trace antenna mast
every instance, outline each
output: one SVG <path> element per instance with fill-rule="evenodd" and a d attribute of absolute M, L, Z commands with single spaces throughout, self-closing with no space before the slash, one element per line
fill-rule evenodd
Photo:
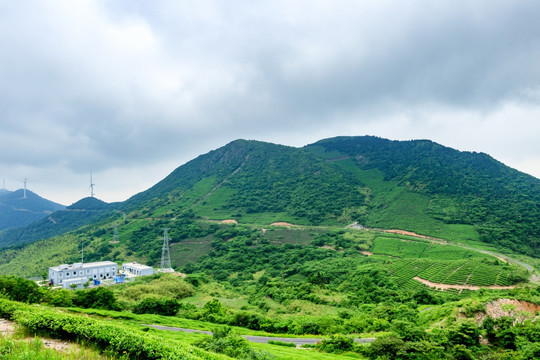
<path fill-rule="evenodd" d="M 169 248 L 169 241 L 168 232 L 169 228 L 164 228 L 163 244 L 162 248 L 161 267 L 157 270 L 160 272 L 167 273 L 174 272 L 174 271 L 171 267 L 170 253 Z"/>
<path fill-rule="evenodd" d="M 27 198 L 26 194 L 27 178 L 24 178 L 23 184 L 24 182 L 24 187 L 23 198 L 27 199 L 25 198 Z"/>
<path fill-rule="evenodd" d="M 92 174 L 90 171 L 90 184 L 91 196 L 93 199 L 94 195 L 94 185 L 95 185 L 92 180 Z"/>

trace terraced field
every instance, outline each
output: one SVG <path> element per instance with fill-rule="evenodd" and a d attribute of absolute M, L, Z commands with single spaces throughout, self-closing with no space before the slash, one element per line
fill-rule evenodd
<path fill-rule="evenodd" d="M 381 236 L 374 239 L 373 254 L 387 255 L 392 259 L 389 268 L 390 274 L 394 276 L 397 286 L 414 289 L 423 286 L 413 278 L 418 277 L 436 283 L 454 285 L 465 285 L 488 286 L 497 285 L 506 286 L 515 284 L 526 275 L 526 270 L 521 267 L 503 262 L 492 256 L 475 251 L 449 245 L 443 245 L 432 243 L 428 241 L 420 241 Z"/>

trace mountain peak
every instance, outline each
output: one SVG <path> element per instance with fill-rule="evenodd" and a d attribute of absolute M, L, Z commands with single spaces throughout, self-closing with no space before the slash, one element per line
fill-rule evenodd
<path fill-rule="evenodd" d="M 86 197 L 69 206 L 65 209 L 74 210 L 101 210 L 106 209 L 109 205 L 109 204 L 101 200 L 94 197 Z"/>

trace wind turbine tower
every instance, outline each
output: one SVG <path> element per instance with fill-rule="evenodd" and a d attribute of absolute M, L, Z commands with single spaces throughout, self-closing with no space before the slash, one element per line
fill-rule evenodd
<path fill-rule="evenodd" d="M 23 180 L 24 185 L 23 198 L 25 199 L 27 198 L 26 194 L 27 186 L 27 178 L 24 178 L 24 182 Z"/>
<path fill-rule="evenodd" d="M 93 182 L 92 177 L 92 173 L 90 173 L 90 187 L 89 187 L 91 192 L 91 196 L 93 199 L 94 195 L 94 188 L 95 184 Z"/>
<path fill-rule="evenodd" d="M 164 232 L 162 250 L 161 265 L 158 271 L 164 273 L 170 273 L 175 271 L 171 268 L 170 252 L 169 247 L 169 241 L 168 232 L 169 228 L 163 228 Z"/>

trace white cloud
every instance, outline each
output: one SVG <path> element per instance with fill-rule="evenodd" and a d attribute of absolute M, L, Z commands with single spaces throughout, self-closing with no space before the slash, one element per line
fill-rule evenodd
<path fill-rule="evenodd" d="M 463 150 L 487 152 L 503 162 L 539 177 L 537 134 L 540 102 L 540 24 L 536 18 L 540 5 L 527 1 L 456 1 L 452 2 L 398 1 L 357 2 L 343 1 L 154 1 L 28 1 L 0 2 L 0 149 L 0 177 L 39 179 L 52 198 L 65 203 L 77 201 L 80 178 L 86 179 L 91 170 L 102 180 L 103 200 L 124 200 L 131 191 L 140 191 L 154 183 L 183 162 L 237 138 L 257 139 L 299 146 L 328 136 L 372 134 L 395 139 L 426 138 Z"/>

